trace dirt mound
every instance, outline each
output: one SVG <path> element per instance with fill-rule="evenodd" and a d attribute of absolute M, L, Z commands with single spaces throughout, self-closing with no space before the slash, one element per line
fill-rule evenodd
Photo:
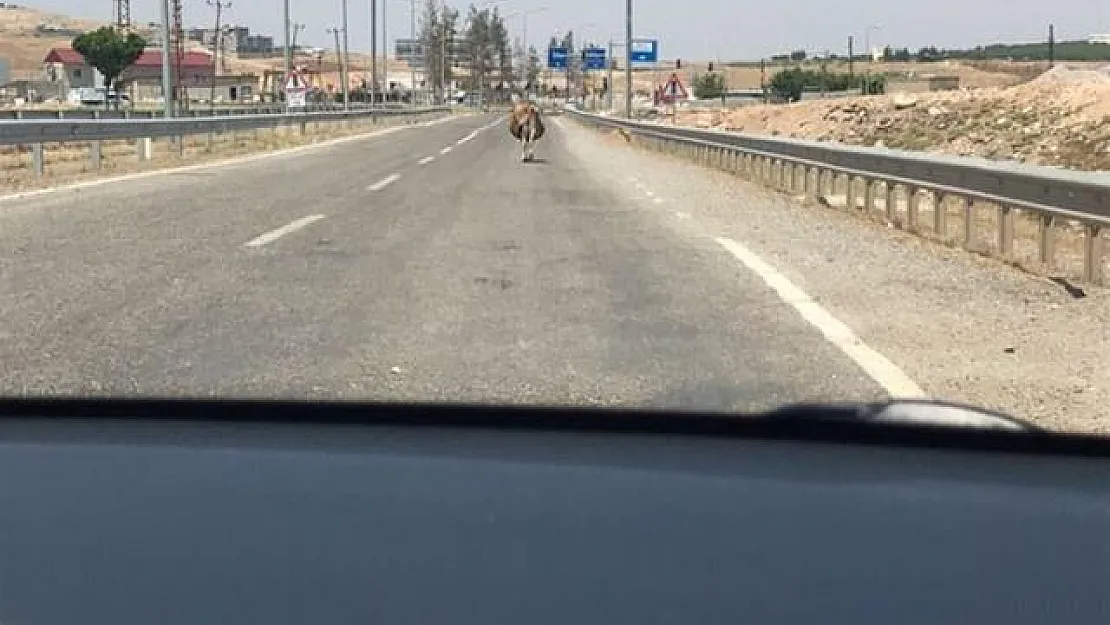
<path fill-rule="evenodd" d="M 1046 73 L 1036 80 L 1015 87 L 978 89 L 911 95 L 864 97 L 734 109 L 681 113 L 679 124 L 703 127 L 714 127 L 745 132 L 960 155 L 972 155 L 1001 160 L 1011 160 L 1089 170 L 1110 170 L 1110 72 L 1100 68 L 1079 70 L 1063 68 Z"/>
<path fill-rule="evenodd" d="M 1036 85 L 1086 85 L 1110 83 L 1110 65 L 1092 69 L 1073 69 L 1063 65 L 1059 65 L 1041 74 L 1029 83 Z"/>

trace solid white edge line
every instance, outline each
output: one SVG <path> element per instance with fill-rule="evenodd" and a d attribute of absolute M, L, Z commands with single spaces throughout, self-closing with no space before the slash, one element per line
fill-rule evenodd
<path fill-rule="evenodd" d="M 271 158 L 288 156 L 350 142 L 373 138 L 410 128 L 427 127 L 458 119 L 457 115 L 449 115 L 442 118 L 415 124 L 394 126 L 365 133 L 341 137 L 310 144 L 234 157 L 226 159 L 168 168 L 155 169 L 110 177 L 93 179 L 56 186 L 19 192 L 0 196 L 0 203 L 17 200 L 28 199 L 55 193 L 74 192 L 99 186 L 165 175 L 231 166 Z"/>
<path fill-rule="evenodd" d="M 428 156 L 419 160 L 418 163 L 420 165 L 425 165 L 435 160 L 435 156 Z"/>
<path fill-rule="evenodd" d="M 379 181 L 371 185 L 367 189 L 370 191 L 378 191 L 398 180 L 402 176 L 398 173 L 394 173 Z"/>
<path fill-rule="evenodd" d="M 286 235 L 309 225 L 324 218 L 326 216 L 319 214 L 303 217 L 281 227 L 263 234 L 244 244 L 249 247 L 258 247 L 272 242 Z"/>
<path fill-rule="evenodd" d="M 719 237 L 714 239 L 750 270 L 762 279 L 783 301 L 796 309 L 803 319 L 820 331 L 826 339 L 849 357 L 894 399 L 926 398 L 924 391 L 895 364 L 867 345 L 846 325 L 837 319 L 778 271 L 740 243 L 728 238 Z"/>

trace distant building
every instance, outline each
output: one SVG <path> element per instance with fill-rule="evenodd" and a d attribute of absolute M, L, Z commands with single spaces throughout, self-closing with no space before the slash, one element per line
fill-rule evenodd
<path fill-rule="evenodd" d="M 274 37 L 266 35 L 252 34 L 247 26 L 228 26 L 221 28 L 222 34 L 222 50 L 239 53 L 274 53 Z M 186 31 L 187 38 L 212 49 L 216 40 L 216 34 L 213 28 L 193 28 Z"/>
<path fill-rule="evenodd" d="M 248 35 L 238 39 L 236 51 L 242 53 L 271 53 L 275 50 L 274 43 L 274 37 L 266 35 Z"/>
<path fill-rule="evenodd" d="M 1089 44 L 1110 44 L 1110 34 L 1090 34 L 1087 40 Z"/>
<path fill-rule="evenodd" d="M 103 79 L 97 70 L 87 63 L 81 54 L 70 48 L 52 48 L 43 60 L 44 72 L 48 81 L 62 83 L 66 89 L 82 87 L 103 87 Z M 187 84 L 211 84 L 213 73 L 211 56 L 202 52 L 187 52 L 182 60 L 181 67 L 182 72 L 181 81 Z M 121 82 L 152 79 L 160 79 L 162 74 L 162 54 L 160 49 L 147 48 L 131 67 L 126 70 L 121 78 Z"/>

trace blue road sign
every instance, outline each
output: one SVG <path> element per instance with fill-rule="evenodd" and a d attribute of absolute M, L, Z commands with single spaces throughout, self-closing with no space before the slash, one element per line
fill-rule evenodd
<path fill-rule="evenodd" d="M 548 58 L 547 65 L 549 69 L 556 70 L 566 70 L 568 67 L 568 50 L 564 47 L 552 47 L 548 49 Z"/>
<path fill-rule="evenodd" d="M 657 63 L 659 58 L 658 40 L 652 39 L 633 39 L 631 45 L 630 54 L 632 63 Z"/>
<path fill-rule="evenodd" d="M 583 49 L 583 67 L 586 71 L 595 70 L 602 70 L 606 68 L 606 64 L 607 52 L 605 48 L 597 47 L 588 47 Z"/>

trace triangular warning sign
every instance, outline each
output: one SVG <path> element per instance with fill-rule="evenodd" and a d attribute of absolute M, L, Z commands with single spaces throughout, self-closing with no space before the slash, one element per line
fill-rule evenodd
<path fill-rule="evenodd" d="M 687 91 L 678 78 L 676 74 L 672 74 L 668 82 L 664 88 L 663 94 L 665 98 L 672 99 L 684 99 L 688 98 Z"/>
<path fill-rule="evenodd" d="M 304 91 L 308 89 L 308 86 L 302 75 L 296 71 L 290 71 L 286 76 L 283 85 L 283 90 L 287 92 L 292 91 Z"/>

